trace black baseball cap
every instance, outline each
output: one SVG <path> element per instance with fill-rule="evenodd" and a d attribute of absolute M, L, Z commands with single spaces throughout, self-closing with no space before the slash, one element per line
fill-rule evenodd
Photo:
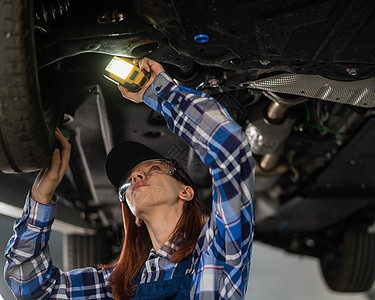
<path fill-rule="evenodd" d="M 114 146 L 107 156 L 105 165 L 107 177 L 115 188 L 118 189 L 122 181 L 127 174 L 137 165 L 143 161 L 151 159 L 166 159 L 157 152 L 143 144 L 133 141 L 124 141 Z"/>

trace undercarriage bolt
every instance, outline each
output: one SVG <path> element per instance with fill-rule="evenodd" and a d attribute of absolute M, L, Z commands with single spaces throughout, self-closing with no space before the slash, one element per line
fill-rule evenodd
<path fill-rule="evenodd" d="M 217 79 L 210 79 L 209 82 L 210 87 L 219 87 L 219 80 Z"/>
<path fill-rule="evenodd" d="M 359 69 L 355 67 L 347 67 L 346 70 L 349 75 L 354 76 L 358 74 Z"/>

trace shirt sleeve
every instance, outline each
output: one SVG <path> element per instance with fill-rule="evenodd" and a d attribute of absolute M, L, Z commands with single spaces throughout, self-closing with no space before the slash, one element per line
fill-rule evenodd
<path fill-rule="evenodd" d="M 216 100 L 206 94 L 177 85 L 166 73 L 161 73 L 156 78 L 143 97 L 144 102 L 164 116 L 167 124 L 171 131 L 178 135 L 194 149 L 205 164 L 209 165 L 209 170 L 212 177 L 212 192 L 213 200 L 211 217 L 206 225 L 198 242 L 200 266 L 196 273 L 209 273 L 208 269 L 223 269 L 222 275 L 226 282 L 222 287 L 215 286 L 215 282 L 204 284 L 209 277 L 201 278 L 201 286 L 198 281 L 196 289 L 202 292 L 211 292 L 220 293 L 223 298 L 233 295 L 244 295 L 247 285 L 255 223 L 253 209 L 254 170 L 255 162 L 251 153 L 249 142 L 242 129 Z M 225 290 L 217 291 L 218 287 Z"/>
<path fill-rule="evenodd" d="M 57 205 L 55 195 L 52 204 L 46 205 L 39 203 L 31 198 L 29 193 L 27 197 L 21 218 L 17 219 L 14 224 L 14 234 L 9 241 L 5 253 L 6 262 L 5 267 L 5 279 L 8 285 L 17 299 L 69 299 L 73 298 L 82 299 L 90 295 L 97 295 L 99 299 L 112 299 L 110 289 L 107 285 L 110 270 L 97 270 L 94 268 L 76 269 L 69 272 L 63 272 L 52 263 L 48 243 L 51 232 L 51 227 L 56 215 Z"/>

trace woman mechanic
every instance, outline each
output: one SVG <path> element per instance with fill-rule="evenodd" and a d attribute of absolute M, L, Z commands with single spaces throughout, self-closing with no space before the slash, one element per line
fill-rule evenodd
<path fill-rule="evenodd" d="M 204 163 L 208 165 L 212 179 L 212 213 L 204 225 L 197 205 L 196 192 L 190 178 L 178 164 L 165 159 L 153 150 L 137 142 L 124 142 L 115 146 L 108 155 L 106 162 L 106 170 L 108 178 L 118 191 L 122 207 L 125 235 L 122 252 L 116 264 L 100 269 L 86 268 L 63 272 L 53 265 L 48 251 L 48 241 L 56 212 L 57 200 L 54 192 L 68 168 L 70 155 L 70 146 L 59 130 L 55 130 L 55 136 L 61 145 L 61 150 L 56 149 L 52 157 L 50 166 L 40 171 L 27 197 L 22 217 L 15 222 L 15 233 L 9 242 L 5 253 L 7 261 L 5 268 L 6 281 L 18 299 L 223 299 L 243 299 L 246 291 L 249 272 L 254 228 L 253 202 L 254 162 L 248 141 L 239 125 L 235 123 L 224 108 L 214 99 L 200 92 L 177 85 L 158 62 L 145 58 L 138 62 L 141 68 L 151 72 L 151 80 L 139 93 L 131 93 L 119 85 L 120 91 L 124 97 L 138 103 L 143 102 L 164 116 L 171 131 L 178 135 L 196 151 Z"/>

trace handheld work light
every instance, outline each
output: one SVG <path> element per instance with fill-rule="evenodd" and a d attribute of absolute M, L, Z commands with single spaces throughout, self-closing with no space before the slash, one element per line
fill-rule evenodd
<path fill-rule="evenodd" d="M 124 86 L 128 91 L 133 92 L 137 92 L 145 86 L 150 77 L 150 73 L 144 70 L 142 70 L 130 59 L 124 57 L 120 57 L 114 56 L 111 60 L 105 69 L 104 73 L 104 77 L 117 84 Z"/>

